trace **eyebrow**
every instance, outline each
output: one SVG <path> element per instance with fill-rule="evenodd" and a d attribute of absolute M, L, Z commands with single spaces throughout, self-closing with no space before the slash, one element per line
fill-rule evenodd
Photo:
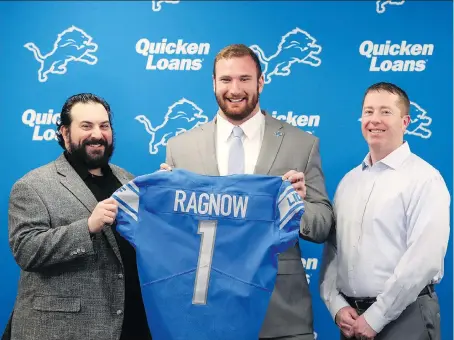
<path fill-rule="evenodd" d="M 387 106 L 381 106 L 378 108 L 383 109 L 383 108 L 387 109 L 391 109 L 391 107 Z M 371 106 L 365 106 L 364 109 L 373 109 L 373 107 Z"/>
<path fill-rule="evenodd" d="M 243 74 L 245 75 L 239 75 L 238 78 L 251 78 L 254 76 L 247 74 Z M 219 78 L 236 78 L 229 75 L 220 75 Z"/>
<path fill-rule="evenodd" d="M 94 124 L 93 122 L 89 121 L 81 121 L 80 124 L 86 123 L 89 124 Z M 102 122 L 99 124 L 111 123 L 107 120 Z"/>

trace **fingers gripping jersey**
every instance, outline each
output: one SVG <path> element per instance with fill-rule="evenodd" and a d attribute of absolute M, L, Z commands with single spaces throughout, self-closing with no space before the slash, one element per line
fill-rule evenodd
<path fill-rule="evenodd" d="M 279 177 L 259 175 L 203 176 L 179 169 L 171 171 L 161 171 L 138 177 L 116 191 L 113 196 L 119 203 L 117 222 L 117 231 L 135 247 L 140 281 L 144 303 L 153 340 L 257 340 L 274 286 L 277 270 L 277 255 L 296 243 L 298 239 L 300 220 L 304 210 L 303 201 L 288 181 L 284 181 Z"/>

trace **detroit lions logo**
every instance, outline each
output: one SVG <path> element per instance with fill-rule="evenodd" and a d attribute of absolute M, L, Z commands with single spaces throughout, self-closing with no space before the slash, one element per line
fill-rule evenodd
<path fill-rule="evenodd" d="M 72 26 L 65 30 L 58 35 L 51 52 L 43 56 L 41 53 L 39 48 L 32 42 L 26 43 L 24 47 L 33 52 L 35 59 L 40 63 L 40 67 L 38 71 L 38 79 L 41 83 L 47 81 L 49 73 L 61 75 L 67 73 L 67 66 L 69 62 L 82 62 L 91 65 L 97 64 L 98 58 L 92 54 L 90 54 L 98 50 L 98 45 L 92 42 L 93 38 L 81 29 L 74 26 Z"/>
<path fill-rule="evenodd" d="M 376 11 L 381 14 L 385 12 L 386 8 L 385 6 L 388 5 L 403 5 L 405 1 L 406 0 L 379 0 L 377 1 L 376 2 Z"/>
<path fill-rule="evenodd" d="M 164 0 L 160 1 L 152 1 L 152 10 L 158 12 L 156 11 L 160 11 L 162 8 L 162 3 L 173 4 L 177 4 L 181 1 L 179 0 Z"/>
<path fill-rule="evenodd" d="M 135 119 L 144 124 L 146 132 L 152 136 L 149 143 L 149 150 L 150 154 L 157 154 L 159 150 L 159 146 L 166 146 L 168 140 L 172 137 L 201 125 L 208 121 L 208 117 L 203 114 L 203 110 L 191 101 L 183 98 L 170 106 L 164 117 L 164 121 L 156 127 L 152 127 L 151 123 L 147 117 L 143 115 L 136 116 Z"/>
<path fill-rule="evenodd" d="M 411 119 L 410 123 L 405 132 L 407 134 L 417 136 L 427 140 L 431 136 L 432 132 L 428 127 L 432 124 L 432 118 L 428 116 L 426 111 L 417 104 L 413 102 L 410 102 L 410 115 Z"/>
<path fill-rule="evenodd" d="M 298 28 L 297 27 L 283 36 L 278 46 L 277 50 L 273 55 L 266 57 L 262 49 L 257 45 L 249 46 L 257 55 L 261 63 L 265 79 L 265 85 L 271 82 L 273 76 L 288 76 L 291 72 L 291 68 L 294 63 L 303 63 L 317 68 L 321 64 L 321 60 L 316 56 L 320 54 L 322 49 L 320 45 L 316 44 L 316 39 L 305 31 Z"/>

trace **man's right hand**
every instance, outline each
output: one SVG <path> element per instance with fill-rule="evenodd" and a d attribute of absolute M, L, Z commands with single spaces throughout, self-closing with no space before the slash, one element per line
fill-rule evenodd
<path fill-rule="evenodd" d="M 98 233 L 102 230 L 105 225 L 112 225 L 115 220 L 117 214 L 118 208 L 116 199 L 111 198 L 102 201 L 98 203 L 92 213 L 88 219 L 89 232 L 93 234 Z"/>
<path fill-rule="evenodd" d="M 160 170 L 163 170 L 172 171 L 172 167 L 165 163 L 161 163 L 160 166 Z"/>
<path fill-rule="evenodd" d="M 336 323 L 339 327 L 344 335 L 348 338 L 353 337 L 354 335 L 353 326 L 355 322 L 355 321 L 359 316 L 354 308 L 348 306 L 340 309 L 337 313 L 335 317 L 335 321 Z"/>

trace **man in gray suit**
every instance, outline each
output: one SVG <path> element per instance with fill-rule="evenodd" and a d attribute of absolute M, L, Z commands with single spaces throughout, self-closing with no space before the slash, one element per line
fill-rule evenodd
<path fill-rule="evenodd" d="M 9 204 L 9 242 L 15 259 L 21 270 L 17 296 L 11 323 L 11 340 L 59 339 L 64 340 L 110 340 L 151 339 L 143 306 L 136 266 L 134 249 L 114 230 L 117 206 L 110 196 L 118 187 L 134 178 L 131 174 L 109 162 L 114 146 L 110 107 L 103 99 L 91 94 L 79 94 L 68 99 L 62 109 L 58 137 L 59 143 L 65 151 L 54 161 L 30 172 L 16 182 L 12 189 Z"/>
<path fill-rule="evenodd" d="M 170 139 L 167 145 L 166 163 L 161 166 L 166 169 L 181 168 L 205 175 L 226 175 L 234 173 L 265 174 L 281 176 L 289 178 L 295 188 L 304 200 L 306 211 L 301 221 L 300 234 L 304 239 L 318 243 L 323 243 L 329 234 L 333 221 L 332 207 L 326 193 L 319 151 L 319 140 L 310 134 L 273 118 L 259 108 L 259 97 L 264 85 L 264 78 L 258 58 L 251 49 L 243 45 L 231 45 L 220 51 L 216 57 L 214 65 L 213 84 L 216 98 L 220 108 L 214 120 Z M 299 244 L 279 256 L 278 272 L 275 287 L 260 336 L 262 338 L 306 340 L 313 339 L 313 322 L 311 298 L 304 268 L 302 264 Z"/>

